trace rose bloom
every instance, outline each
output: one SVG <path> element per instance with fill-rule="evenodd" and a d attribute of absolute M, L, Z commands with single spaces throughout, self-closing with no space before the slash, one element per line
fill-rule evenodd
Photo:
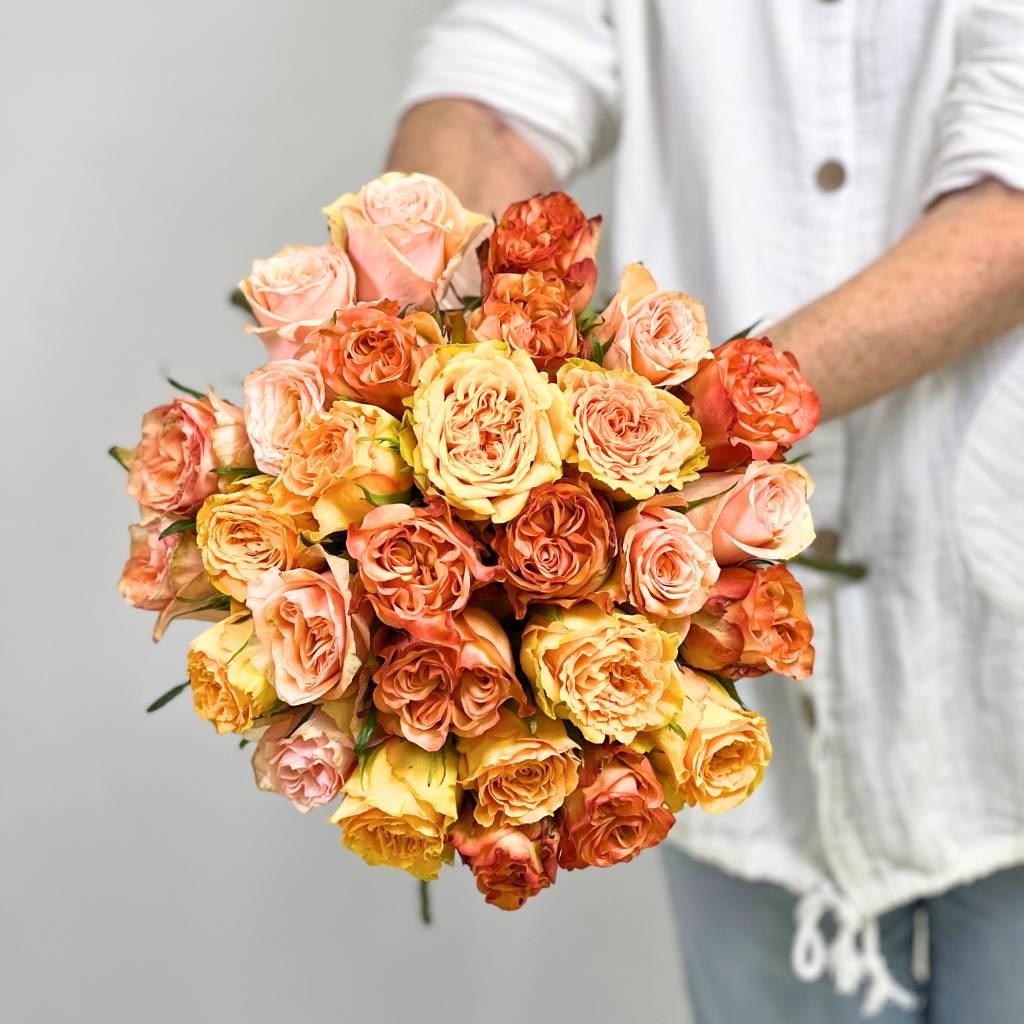
<path fill-rule="evenodd" d="M 754 712 L 745 710 L 730 697 L 718 683 L 687 670 L 684 677 L 686 719 L 680 719 L 675 729 L 664 729 L 657 736 L 649 757 L 657 775 L 663 784 L 669 806 L 675 810 L 698 804 L 708 813 L 718 813 L 734 808 L 746 800 L 760 784 L 772 753 L 765 720 Z"/>
<path fill-rule="evenodd" d="M 605 867 L 631 860 L 644 850 L 656 845 L 665 838 L 675 821 L 673 814 L 664 805 L 664 792 L 645 756 L 615 743 L 586 749 L 579 787 L 567 799 L 562 812 L 562 840 L 559 859 L 560 866 L 569 870 L 588 867 Z"/>
<path fill-rule="evenodd" d="M 256 667 L 254 659 L 259 653 L 251 619 L 234 614 L 211 626 L 191 642 L 187 663 L 195 710 L 199 716 L 213 723 L 219 733 L 244 732 L 253 726 L 255 721 L 266 716 L 277 701 L 277 695 L 262 671 Z"/>
<path fill-rule="evenodd" d="M 550 818 L 529 825 L 517 826 L 506 824 L 484 828 L 475 822 L 471 814 L 465 814 L 449 831 L 448 840 L 460 854 L 461 859 L 472 871 L 479 891 L 486 896 L 486 902 L 505 910 L 518 910 L 528 899 L 554 883 L 557 871 L 559 838 L 556 825 Z"/>
<path fill-rule="evenodd" d="M 301 533 L 315 530 L 316 523 L 310 516 L 294 515 L 279 509 L 269 491 L 272 481 L 269 476 L 251 477 L 226 493 L 211 495 L 197 513 L 196 534 L 206 572 L 214 587 L 240 602 L 245 600 L 248 582 L 268 569 L 319 568 L 324 564 L 321 548 L 306 546 Z"/>
<path fill-rule="evenodd" d="M 504 583 L 517 616 L 523 618 L 530 602 L 540 601 L 568 606 L 586 597 L 601 602 L 601 590 L 608 579 L 617 545 L 611 510 L 607 501 L 593 492 L 585 481 L 561 480 L 541 486 L 532 492 L 522 512 L 506 524 L 496 529 L 493 546 L 504 574 Z M 611 595 L 604 594 L 606 604 Z"/>
<path fill-rule="evenodd" d="M 222 597 L 207 579 L 200 551 L 191 533 L 177 533 L 161 538 L 159 534 L 175 520 L 168 518 L 151 518 L 146 524 L 130 525 L 131 549 L 119 583 L 119 589 L 126 600 L 135 607 L 160 612 L 153 633 L 154 642 L 160 640 L 170 622 L 178 617 L 215 620 L 224 616 L 224 609 L 214 599 Z"/>
<path fill-rule="evenodd" d="M 392 503 L 373 510 L 364 519 L 360 527 L 348 531 L 347 550 L 356 561 L 363 586 L 379 619 L 392 627 L 404 629 L 417 638 L 439 643 L 456 643 L 460 640 L 452 617 L 465 609 L 475 588 L 497 579 L 498 569 L 483 562 L 486 551 L 467 529 L 452 518 L 451 511 L 444 503 L 435 499 L 420 507 Z"/>
<path fill-rule="evenodd" d="M 356 283 L 354 270 L 345 252 L 332 245 L 315 246 L 301 245 L 284 248 L 271 258 L 254 261 L 251 273 L 238 286 L 259 326 L 249 329 L 265 342 L 271 359 L 291 358 L 307 334 L 339 309 L 351 305 L 355 297 Z"/>
<path fill-rule="evenodd" d="M 643 376 L 659 387 L 673 387 L 692 377 L 702 362 L 708 358 L 710 349 L 704 305 L 683 293 L 659 290 L 651 274 L 640 263 L 626 266 L 618 291 L 602 314 L 602 321 L 595 329 L 593 338 L 604 347 L 603 365 L 610 369 L 629 369 Z"/>
<path fill-rule="evenodd" d="M 369 654 L 370 620 L 368 609 L 356 611 L 349 576 L 349 564 L 345 559 L 327 556 L 329 570 L 322 573 L 300 568 L 283 571 L 271 568 L 249 581 L 246 603 L 252 613 L 256 632 L 266 656 L 265 671 L 282 701 L 293 706 L 342 697 L 354 687 Z"/>
<path fill-rule="evenodd" d="M 451 850 L 445 845 L 445 833 L 457 817 L 456 754 L 446 748 L 439 753 L 429 753 L 410 743 L 390 737 L 372 751 L 364 770 L 352 772 L 344 788 L 345 798 L 329 821 L 341 827 L 343 843 L 372 866 L 382 865 L 403 869 L 422 880 L 431 880 L 437 877 L 442 861 L 451 859 Z"/>
<path fill-rule="evenodd" d="M 655 496 L 620 514 L 615 522 L 621 548 L 618 566 L 618 582 L 623 599 L 641 612 L 684 636 L 689 617 L 702 607 L 719 576 L 719 568 L 713 556 L 711 534 L 693 525 L 684 512 L 686 504 L 677 494 Z"/>
<path fill-rule="evenodd" d="M 127 491 L 143 507 L 166 515 L 182 517 L 192 515 L 205 498 L 218 490 L 220 479 L 212 470 L 227 466 L 253 466 L 253 454 L 245 430 L 242 411 L 232 404 L 220 398 L 211 390 L 203 400 L 181 397 L 146 413 L 142 422 L 142 436 L 138 446 L 126 456 L 129 467 Z"/>
<path fill-rule="evenodd" d="M 540 271 L 547 277 L 560 279 L 573 297 L 575 311 L 581 312 L 592 297 L 597 277 L 595 257 L 599 241 L 601 217 L 588 219 L 573 199 L 563 192 L 552 192 L 511 204 L 506 210 L 480 253 L 484 293 L 490 292 L 493 276 L 503 273 L 523 274 L 529 271 Z"/>
<path fill-rule="evenodd" d="M 529 271 L 524 274 L 503 273 L 495 275 L 481 306 L 472 314 L 467 327 L 467 341 L 499 340 L 511 348 L 526 351 L 541 370 L 553 371 L 566 359 L 580 354 L 580 342 L 571 295 L 560 278 L 546 278 L 540 271 Z"/>
<path fill-rule="evenodd" d="M 681 494 L 690 503 L 703 502 L 686 513 L 697 529 L 711 532 L 715 559 L 722 567 L 754 559 L 786 560 L 799 554 L 813 542 L 815 535 L 809 501 L 814 489 L 812 480 L 803 466 L 780 463 L 753 462 L 742 470 L 729 473 L 703 473 L 697 482 L 687 485 Z"/>
<path fill-rule="evenodd" d="M 561 477 L 563 460 L 571 447 L 572 429 L 566 402 L 556 386 L 538 371 L 524 351 L 511 351 L 500 342 L 484 342 L 471 346 L 447 346 L 438 350 L 423 366 L 403 434 L 403 454 L 414 469 L 423 490 L 443 496 L 447 502 L 474 518 L 505 522 L 523 510 L 532 489 Z"/>
<path fill-rule="evenodd" d="M 340 727 L 332 714 L 333 706 L 328 704 L 309 713 L 300 710 L 276 715 L 257 742 L 252 761 L 257 786 L 261 791 L 277 793 L 287 798 L 302 813 L 331 802 L 337 797 L 356 764 L 353 738 L 348 731 Z"/>
<path fill-rule="evenodd" d="M 474 818 L 480 825 L 489 826 L 496 823 L 529 824 L 554 814 L 577 785 L 579 758 L 575 752 L 579 747 L 568 735 L 562 722 L 541 716 L 534 718 L 532 730 L 526 721 L 507 709 L 500 712 L 500 720 L 482 735 L 459 740 L 459 781 L 465 790 L 475 791 L 476 799 Z"/>
<path fill-rule="evenodd" d="M 444 339 L 435 317 L 425 312 L 415 310 L 401 317 L 399 304 L 385 299 L 374 303 L 363 303 L 341 310 L 309 335 L 298 357 L 316 363 L 328 389 L 332 394 L 379 406 L 398 417 L 404 414 L 404 400 L 411 396 L 421 366 L 434 350 L 444 344 Z"/>
<path fill-rule="evenodd" d="M 802 587 L 783 564 L 754 569 L 736 566 L 725 569 L 703 608 L 694 616 L 683 646 L 684 658 L 695 667 L 733 678 L 761 675 L 773 671 L 797 679 L 807 678 L 813 670 L 814 650 L 812 643 L 813 629 L 805 611 Z"/>
<path fill-rule="evenodd" d="M 389 172 L 365 185 L 358 193 L 346 193 L 325 209 L 333 242 L 347 251 L 357 275 L 357 299 L 367 302 L 387 297 L 403 306 L 412 304 L 431 309 L 443 295 L 465 256 L 488 234 L 490 218 L 464 209 L 454 194 L 440 181 L 425 174 Z"/>
<path fill-rule="evenodd" d="M 254 450 L 256 465 L 266 474 L 277 475 L 290 444 L 306 419 L 324 408 L 326 397 L 324 382 L 317 367 L 309 363 L 291 359 L 281 359 L 254 370 L 246 378 L 243 386 L 245 401 L 245 425 Z"/>
<path fill-rule="evenodd" d="M 679 637 L 661 630 L 644 616 L 616 612 L 608 613 L 586 601 L 564 611 L 549 608 L 534 614 L 524 630 L 520 652 L 521 665 L 532 686 L 539 707 L 546 716 L 571 720 L 588 740 L 595 744 L 611 738 L 629 744 L 638 733 L 665 725 L 677 711 L 682 698 L 675 661 Z"/>
<path fill-rule="evenodd" d="M 579 470 L 611 492 L 642 501 L 667 488 L 677 488 L 696 478 L 705 461 L 698 424 L 688 415 L 687 407 L 671 393 L 654 387 L 647 379 L 626 370 L 609 371 L 584 360 L 570 360 L 558 372 L 558 383 L 568 400 L 575 436 L 569 461 L 578 464 Z"/>
<path fill-rule="evenodd" d="M 359 525 L 368 512 L 383 503 L 409 500 L 414 476 L 399 452 L 400 421 L 381 408 L 339 399 L 328 411 L 314 413 L 306 419 L 291 440 L 281 465 L 280 475 L 271 488 L 279 509 L 296 514 L 311 513 L 319 529 L 312 539 Z"/>

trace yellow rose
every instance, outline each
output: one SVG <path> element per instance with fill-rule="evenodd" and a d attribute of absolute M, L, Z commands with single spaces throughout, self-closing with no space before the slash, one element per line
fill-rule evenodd
<path fill-rule="evenodd" d="M 422 491 L 436 493 L 471 518 L 506 522 L 523 510 L 532 489 L 561 477 L 563 461 L 572 445 L 572 427 L 565 399 L 545 374 L 537 370 L 527 352 L 509 349 L 503 342 L 487 341 L 472 345 L 448 345 L 435 352 L 422 366 L 403 431 L 403 454 L 413 467 Z"/>
<path fill-rule="evenodd" d="M 308 547 L 299 535 L 315 531 L 317 525 L 310 515 L 294 515 L 277 507 L 270 490 L 273 478 L 258 475 L 225 493 L 212 495 L 204 502 L 197 515 L 196 530 L 206 572 L 215 587 L 240 602 L 245 601 L 248 581 L 267 569 L 320 568 L 324 561 L 321 549 Z"/>
<path fill-rule="evenodd" d="M 536 822 L 555 812 L 577 785 L 579 757 L 574 753 L 578 746 L 567 734 L 562 722 L 541 716 L 534 719 L 534 728 L 511 711 L 502 709 L 498 723 L 479 737 L 459 739 L 459 781 L 465 788 L 476 791 L 475 821 L 486 827 L 496 823 L 521 825 Z"/>
<path fill-rule="evenodd" d="M 458 816 L 457 764 L 454 752 L 449 749 L 430 753 L 406 741 L 395 738 L 385 741 L 370 754 L 369 762 L 352 774 L 345 786 L 345 799 L 330 820 L 341 827 L 343 843 L 370 864 L 400 868 L 423 880 L 436 879 L 442 861 L 451 862 L 451 848 L 445 845 L 445 832 Z"/>
<path fill-rule="evenodd" d="M 609 738 L 629 744 L 640 733 L 668 724 L 682 703 L 679 671 L 675 661 L 679 643 L 678 635 L 661 630 L 644 616 L 615 612 L 607 613 L 593 603 L 583 602 L 565 610 L 547 608 L 532 616 L 523 633 L 520 655 L 522 667 L 533 686 L 538 706 L 548 717 L 570 719 L 590 742 L 600 743 Z"/>
<path fill-rule="evenodd" d="M 258 653 L 259 646 L 253 634 L 253 622 L 246 612 L 245 617 L 235 614 L 211 626 L 191 642 L 187 662 L 195 709 L 199 716 L 213 723 L 219 733 L 247 731 L 256 720 L 266 716 L 277 701 L 277 696 L 271 684 L 253 662 L 253 656 Z"/>
<path fill-rule="evenodd" d="M 283 462 L 280 476 L 271 488 L 279 509 L 296 514 L 311 511 L 319 529 L 314 539 L 361 524 L 363 517 L 379 504 L 409 501 L 414 476 L 399 452 L 399 420 L 381 408 L 340 399 L 328 410 L 309 417 L 292 440 Z"/>

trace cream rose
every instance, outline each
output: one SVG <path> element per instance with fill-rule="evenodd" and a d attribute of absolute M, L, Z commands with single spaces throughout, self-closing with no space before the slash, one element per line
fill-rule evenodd
<path fill-rule="evenodd" d="M 318 368 L 310 363 L 291 359 L 272 362 L 249 373 L 244 383 L 246 429 L 253 446 L 256 465 L 266 474 L 277 475 L 290 444 L 306 419 L 323 409 L 326 399 L 324 382 Z"/>

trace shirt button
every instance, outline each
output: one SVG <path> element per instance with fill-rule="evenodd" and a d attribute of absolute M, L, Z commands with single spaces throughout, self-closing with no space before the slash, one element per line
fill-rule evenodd
<path fill-rule="evenodd" d="M 816 173 L 816 182 L 821 191 L 830 192 L 837 190 L 844 184 L 846 177 L 846 171 L 842 163 L 835 160 L 828 160 L 820 165 Z"/>

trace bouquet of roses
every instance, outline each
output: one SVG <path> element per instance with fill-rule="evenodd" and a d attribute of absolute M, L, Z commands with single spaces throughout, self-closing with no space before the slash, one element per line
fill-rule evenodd
<path fill-rule="evenodd" d="M 757 788 L 772 754 L 764 720 L 740 701 L 734 680 L 773 671 L 801 680 L 811 672 L 814 651 L 800 587 L 784 564 L 812 542 L 811 479 L 785 452 L 818 422 L 818 401 L 792 358 L 766 340 L 738 336 L 712 351 L 703 304 L 680 292 L 661 290 L 642 264 L 627 266 L 616 294 L 601 312 L 592 308 L 600 218 L 587 218 L 569 196 L 557 192 L 513 204 L 497 222 L 466 210 L 441 182 L 423 175 L 387 174 L 327 207 L 331 244 L 292 247 L 254 264 L 239 293 L 271 358 L 245 378 L 243 405 L 171 384 L 186 393 L 145 414 L 137 447 L 111 451 L 128 470 L 128 491 L 141 507 L 120 589 L 131 604 L 158 613 L 154 639 L 178 616 L 213 621 L 189 646 L 187 681 L 154 702 L 153 710 L 189 686 L 197 715 L 250 744 L 257 786 L 285 796 L 302 812 L 334 802 L 343 842 L 371 864 L 395 865 L 426 881 L 458 852 L 489 902 L 512 910 L 555 880 L 556 870 L 613 865 L 661 842 L 687 804 L 715 813 L 737 806 Z"/>

